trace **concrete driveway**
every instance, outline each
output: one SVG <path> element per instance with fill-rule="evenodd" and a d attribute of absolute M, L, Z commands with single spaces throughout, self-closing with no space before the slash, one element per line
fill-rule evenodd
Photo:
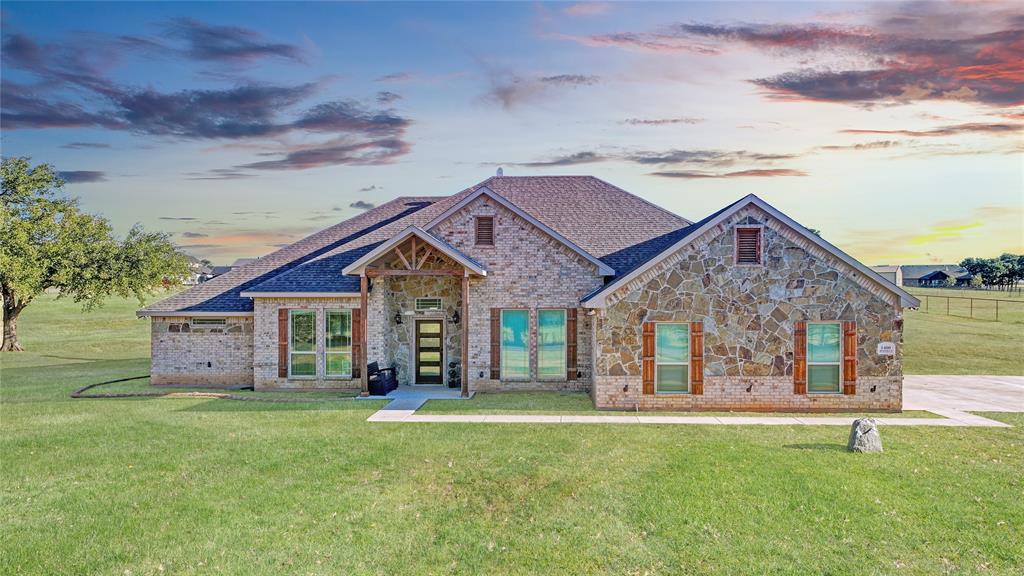
<path fill-rule="evenodd" d="M 903 398 L 903 410 L 925 410 L 940 414 L 947 415 L 950 411 L 961 412 L 1024 412 L 1024 376 L 940 376 L 906 375 L 904 379 Z"/>

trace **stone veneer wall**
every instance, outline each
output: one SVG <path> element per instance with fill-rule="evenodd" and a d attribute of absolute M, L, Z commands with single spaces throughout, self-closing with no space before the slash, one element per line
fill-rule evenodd
<path fill-rule="evenodd" d="M 575 380 L 559 379 L 548 380 L 536 378 L 536 309 L 541 308 L 577 308 L 581 297 L 601 284 L 603 280 L 594 265 L 488 197 L 481 196 L 430 231 L 484 265 L 488 271 L 486 278 L 471 278 L 469 301 L 469 390 L 590 390 L 592 382 L 591 335 L 591 318 L 582 309 L 578 311 L 577 364 L 582 377 Z M 510 308 L 526 308 L 530 310 L 531 379 L 522 381 L 490 380 L 490 311 L 491 307 Z M 495 246 L 475 246 L 475 216 L 494 216 Z"/>
<path fill-rule="evenodd" d="M 190 317 L 151 317 L 151 383 L 155 385 L 179 385 L 212 386 L 253 384 L 253 317 L 225 317 L 225 325 L 219 326 L 208 325 L 192 326 Z"/>
<path fill-rule="evenodd" d="M 370 361 L 376 359 L 385 367 L 397 365 L 399 384 L 412 384 L 415 371 L 414 345 L 415 319 L 438 319 L 443 321 L 443 338 L 444 346 L 442 372 L 445 385 L 448 381 L 447 366 L 448 361 L 461 361 L 461 336 L 464 323 L 453 324 L 449 321 L 455 311 L 461 309 L 461 279 L 457 277 L 401 276 L 375 279 L 370 309 L 375 316 L 371 330 L 375 330 L 374 345 L 370 347 Z M 415 312 L 415 298 L 435 298 L 442 299 L 443 311 Z M 394 318 L 396 313 L 400 313 L 403 321 L 402 325 L 395 325 Z"/>
<path fill-rule="evenodd" d="M 274 389 L 329 389 L 360 390 L 361 384 L 359 378 L 347 379 L 327 378 L 324 373 L 324 347 L 325 309 L 359 308 L 359 298 L 275 298 L 254 298 L 254 341 L 250 367 L 253 375 L 249 375 L 257 390 Z M 316 311 L 317 349 L 317 376 L 313 378 L 278 378 L 278 312 L 279 308 L 293 308 L 312 309 Z"/>
<path fill-rule="evenodd" d="M 696 240 L 611 296 L 608 307 L 600 313 L 595 332 L 596 362 L 595 403 L 598 408 L 690 410 L 794 410 L 798 411 L 899 410 L 902 404 L 902 321 L 898 298 L 757 208 L 750 206 Z M 856 320 L 858 332 L 858 377 L 856 394 L 793 394 L 793 327 L 796 320 Z M 644 321 L 704 321 L 705 394 L 642 395 L 641 336 Z M 734 266 L 734 226 L 738 224 L 763 225 L 764 266 Z M 877 356 L 876 347 L 879 341 L 897 342 L 897 356 Z"/>

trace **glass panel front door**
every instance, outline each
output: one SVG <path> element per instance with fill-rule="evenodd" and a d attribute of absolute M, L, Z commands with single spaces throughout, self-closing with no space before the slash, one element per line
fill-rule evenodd
<path fill-rule="evenodd" d="M 443 320 L 418 320 L 416 323 L 415 384 L 442 384 L 442 363 L 443 359 L 442 340 L 442 334 Z"/>

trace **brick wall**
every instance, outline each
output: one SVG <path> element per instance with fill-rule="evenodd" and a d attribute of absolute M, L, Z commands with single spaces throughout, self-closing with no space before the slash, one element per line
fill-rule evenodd
<path fill-rule="evenodd" d="M 594 392 L 595 404 L 601 408 L 646 409 L 816 410 L 831 411 L 854 409 L 899 410 L 902 403 L 902 321 L 898 298 L 757 208 L 749 206 L 613 294 L 606 309 L 599 311 L 595 335 L 597 381 Z M 793 395 L 793 325 L 798 320 L 856 320 L 858 333 L 858 381 L 855 395 L 829 394 Z M 641 395 L 641 334 L 644 321 L 704 322 L 705 385 L 703 395 Z M 764 266 L 734 266 L 733 225 L 763 225 Z M 876 347 L 880 341 L 897 342 L 896 356 L 877 356 Z"/>
<path fill-rule="evenodd" d="M 151 317 L 151 383 L 157 385 L 177 385 L 213 386 L 253 384 L 253 319 L 249 317 L 226 317 L 224 326 L 204 325 L 192 325 L 190 317 Z"/>
<path fill-rule="evenodd" d="M 339 379 L 326 377 L 324 362 L 324 346 L 325 310 L 330 309 L 359 308 L 359 298 L 254 298 L 254 333 L 251 363 L 252 377 L 257 390 L 274 389 L 329 389 L 360 390 L 360 379 Z M 278 312 L 279 308 L 292 308 L 316 310 L 317 356 L 317 376 L 306 378 L 278 378 Z"/>
<path fill-rule="evenodd" d="M 430 231 L 484 265 L 488 271 L 486 278 L 471 278 L 469 302 L 469 385 L 471 390 L 589 390 L 592 382 L 591 339 L 591 319 L 582 308 L 578 312 L 578 365 L 583 377 L 575 380 L 564 379 L 542 380 L 536 377 L 536 309 L 541 308 L 577 308 L 582 296 L 603 283 L 595 266 L 534 226 L 485 196 L 481 196 Z M 508 308 L 526 308 L 530 310 L 530 336 L 531 378 L 525 381 L 490 380 L 490 311 L 491 307 Z M 475 216 L 494 216 L 494 246 L 475 246 Z"/>

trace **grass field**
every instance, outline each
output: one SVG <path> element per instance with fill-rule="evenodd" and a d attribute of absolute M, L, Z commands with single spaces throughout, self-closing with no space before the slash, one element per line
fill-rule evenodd
<path fill-rule="evenodd" d="M 349 400 L 295 404 L 270 404 L 208 399 L 71 400 L 67 393 L 83 384 L 147 373 L 148 323 L 132 318 L 133 302 L 113 302 L 105 309 L 81 317 L 73 304 L 46 299 L 27 309 L 20 324 L 28 353 L 0 355 L 0 574 L 763 574 L 1021 574 L 1024 565 L 1024 415 L 988 415 L 1016 426 L 1008 429 L 895 427 L 883 429 L 884 455 L 857 455 L 844 452 L 847 430 L 837 427 L 372 424 L 364 421 L 381 403 Z M 554 401 L 575 410 L 578 396 Z"/>
<path fill-rule="evenodd" d="M 989 298 L 1010 298 L 1006 293 L 993 291 L 941 289 L 909 289 L 917 296 L 929 295 L 936 296 L 930 301 L 933 307 L 930 311 L 918 310 L 905 311 L 904 352 L 904 372 L 908 374 L 975 374 L 1024 375 L 1024 297 L 1013 295 L 1014 304 L 1001 305 L 999 322 L 983 318 L 986 310 L 995 311 L 992 305 L 975 301 L 976 319 L 969 319 L 965 301 L 951 300 L 951 312 L 960 316 L 945 316 L 945 300 L 939 296 Z"/>

